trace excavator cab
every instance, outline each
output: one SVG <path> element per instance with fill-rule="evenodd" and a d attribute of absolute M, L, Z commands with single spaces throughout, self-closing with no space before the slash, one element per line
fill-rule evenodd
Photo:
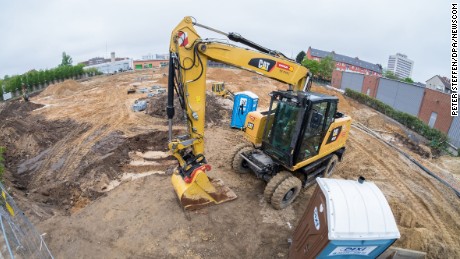
<path fill-rule="evenodd" d="M 212 86 L 212 92 L 216 94 L 217 95 L 222 95 L 225 91 L 225 86 L 223 82 L 216 82 L 218 83 L 213 83 Z"/>
<path fill-rule="evenodd" d="M 317 155 L 320 147 L 322 138 L 325 134 L 334 118 L 335 110 L 337 106 L 337 97 L 300 92 L 295 93 L 291 91 L 279 92 L 273 92 L 268 116 L 273 116 L 273 119 L 266 120 L 266 124 L 262 141 L 262 150 L 273 157 L 286 167 L 291 167 L 313 156 Z"/>

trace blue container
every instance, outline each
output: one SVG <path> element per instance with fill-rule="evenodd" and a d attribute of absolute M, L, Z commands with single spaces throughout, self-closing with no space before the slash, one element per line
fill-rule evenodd
<path fill-rule="evenodd" d="M 258 96 L 250 91 L 245 91 L 241 92 L 235 93 L 233 109 L 231 123 L 230 127 L 241 129 L 243 128 L 248 113 L 257 109 L 258 103 Z"/>

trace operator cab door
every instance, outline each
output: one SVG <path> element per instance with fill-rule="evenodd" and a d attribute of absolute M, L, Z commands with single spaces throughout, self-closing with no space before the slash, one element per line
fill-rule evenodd
<path fill-rule="evenodd" d="M 334 116 L 336 112 L 337 106 L 337 101 L 326 100 L 328 101 L 316 102 L 311 104 L 311 109 L 307 112 L 305 125 L 302 132 L 300 134 L 299 139 L 301 143 L 298 147 L 295 164 L 306 160 L 318 154 L 322 142 L 326 132 L 331 124 L 334 120 Z"/>

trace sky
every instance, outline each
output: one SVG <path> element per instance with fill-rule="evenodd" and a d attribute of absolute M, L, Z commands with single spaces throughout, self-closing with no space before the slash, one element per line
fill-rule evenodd
<path fill-rule="evenodd" d="M 147 54 L 163 54 L 168 52 L 170 32 L 185 16 L 194 16 L 197 22 L 227 32 L 236 32 L 247 38 L 268 48 L 278 50 L 293 58 L 302 50 L 306 52 L 309 46 L 323 50 L 354 57 L 386 67 L 389 55 L 400 53 L 406 54 L 414 63 L 412 78 L 416 81 L 424 82 L 436 74 L 449 76 L 450 54 L 450 15 L 451 1 L 441 0 L 398 1 L 390 0 L 373 1 L 369 0 L 349 1 L 335 0 L 312 1 L 302 0 L 266 1 L 236 0 L 226 1 L 180 0 L 40 0 L 0 0 L 0 79 L 7 75 L 21 74 L 33 69 L 55 68 L 60 62 L 64 51 L 72 57 L 74 64 L 95 57 L 109 57 L 112 51 L 119 57 L 129 57 L 138 59 Z M 202 38 L 224 38 L 202 29 L 197 29 Z"/>

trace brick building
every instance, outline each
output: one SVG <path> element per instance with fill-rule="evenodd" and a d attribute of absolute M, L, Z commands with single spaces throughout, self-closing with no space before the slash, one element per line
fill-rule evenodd
<path fill-rule="evenodd" d="M 380 65 L 361 60 L 357 57 L 354 58 L 339 54 L 335 53 L 334 51 L 330 52 L 325 51 L 309 47 L 307 52 L 306 57 L 311 60 L 315 60 L 319 61 L 323 58 L 328 56 L 332 57 L 336 64 L 336 69 L 340 71 L 350 71 L 359 73 L 367 75 L 382 76 L 382 68 Z"/>
<path fill-rule="evenodd" d="M 450 95 L 436 90 L 425 88 L 424 94 L 418 117 L 430 126 L 435 128 L 447 134 L 452 123 L 453 118 L 450 114 Z"/>
<path fill-rule="evenodd" d="M 455 148 L 460 148 L 460 117 L 452 117 L 450 114 L 450 93 L 446 93 L 445 83 L 440 82 L 441 86 L 436 88 L 437 84 L 432 83 L 436 80 L 428 80 L 426 85 L 419 83 L 408 83 L 401 81 L 386 78 L 336 70 L 332 75 L 332 86 L 339 89 L 345 90 L 346 88 L 366 94 L 389 105 L 397 110 L 402 111 L 417 117 L 431 127 L 435 128 L 448 135 L 450 144 Z M 430 89 L 431 86 L 436 89 Z"/>

